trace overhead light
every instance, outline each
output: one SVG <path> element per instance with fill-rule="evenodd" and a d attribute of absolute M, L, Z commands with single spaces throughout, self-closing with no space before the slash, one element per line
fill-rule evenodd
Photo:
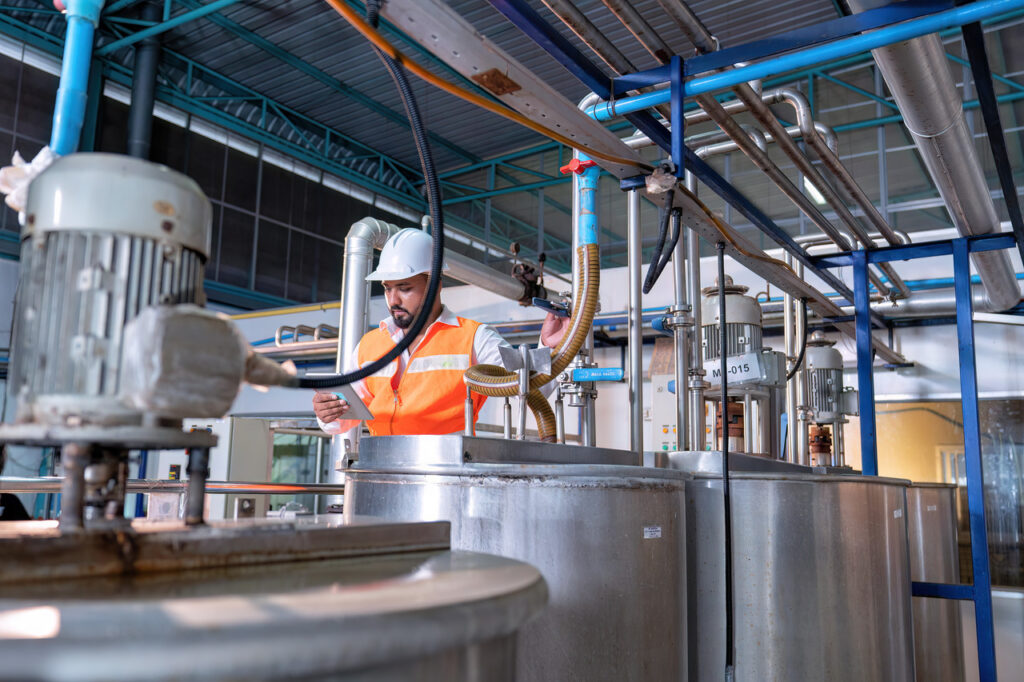
<path fill-rule="evenodd" d="M 803 184 L 806 192 L 815 203 L 819 205 L 823 205 L 827 202 L 824 197 L 818 189 L 810 182 L 806 176 L 803 179 Z"/>

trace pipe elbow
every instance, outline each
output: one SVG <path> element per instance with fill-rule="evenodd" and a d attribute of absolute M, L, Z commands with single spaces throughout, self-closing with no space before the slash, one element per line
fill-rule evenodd
<path fill-rule="evenodd" d="M 359 254 L 372 253 L 374 248 L 382 248 L 390 236 L 399 230 L 398 226 L 367 216 L 352 224 L 346 237 L 345 242 L 346 254 Z"/>

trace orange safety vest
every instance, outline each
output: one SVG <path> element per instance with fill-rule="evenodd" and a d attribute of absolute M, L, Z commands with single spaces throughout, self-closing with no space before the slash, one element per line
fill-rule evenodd
<path fill-rule="evenodd" d="M 365 423 L 372 435 L 448 434 L 464 430 L 464 410 L 466 391 L 464 373 L 471 363 L 475 334 L 481 323 L 459 317 L 457 326 L 436 321 L 410 357 L 404 372 L 398 376 L 399 360 L 395 360 L 387 367 L 364 379 L 365 386 L 371 395 L 367 405 L 376 418 Z M 386 324 L 382 321 L 380 327 L 366 334 L 358 345 L 358 366 L 363 367 L 382 356 L 396 345 L 387 331 Z M 473 393 L 473 419 L 474 425 L 486 396 Z"/>

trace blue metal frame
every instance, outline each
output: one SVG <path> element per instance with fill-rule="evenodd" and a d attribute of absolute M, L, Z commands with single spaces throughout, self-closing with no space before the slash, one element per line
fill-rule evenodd
<path fill-rule="evenodd" d="M 985 519 L 969 253 L 975 251 L 1023 247 L 1012 235 L 995 234 L 937 243 L 911 245 L 813 258 L 752 203 L 683 144 L 682 115 L 685 97 L 850 54 L 851 46 L 866 49 L 985 18 L 1024 6 L 1023 0 L 984 0 L 949 10 L 951 2 L 917 2 L 899 3 L 794 33 L 687 60 L 685 66 L 678 56 L 660 68 L 617 78 L 611 86 L 595 78 L 596 67 L 576 51 L 548 38 L 553 30 L 521 0 L 490 0 L 495 7 L 514 7 L 514 11 L 503 10 L 512 21 L 607 102 L 587 111 L 592 117 L 602 121 L 621 114 L 672 156 L 676 173 L 682 175 L 683 164 L 758 227 L 781 244 L 843 296 L 855 302 L 863 473 L 878 475 L 874 395 L 872 323 L 877 317 L 870 307 L 869 264 L 953 254 L 954 260 L 958 334 L 974 582 L 973 586 L 914 583 L 913 590 L 918 596 L 971 599 L 975 602 L 980 673 L 983 680 L 996 680 L 990 577 Z M 747 67 L 684 82 L 682 76 L 798 48 L 797 52 Z M 651 94 L 615 100 L 609 90 L 655 85 L 668 81 L 670 86 Z M 672 133 L 644 108 L 671 102 Z M 852 292 L 826 269 L 851 265 L 854 271 L 854 287 Z M 623 188 L 632 187 L 638 180 L 632 177 L 622 181 Z M 846 38 L 867 28 L 879 29 Z M 982 104 L 992 109 L 994 96 Z"/>
<path fill-rule="evenodd" d="M 876 422 L 874 410 L 874 391 L 872 337 L 870 319 L 870 302 L 868 272 L 868 251 L 853 251 L 853 272 L 857 359 L 861 445 L 861 460 L 862 470 L 865 475 L 878 475 L 877 455 Z"/>
<path fill-rule="evenodd" d="M 853 266 L 854 274 L 862 466 L 864 475 L 878 475 L 876 429 L 874 405 L 873 358 L 871 349 L 870 308 L 867 274 L 867 264 L 953 255 L 954 283 L 967 485 L 972 564 L 974 577 L 973 585 L 915 582 L 912 589 L 915 596 L 974 601 L 980 679 L 994 682 L 996 678 L 995 651 L 988 542 L 985 521 L 984 483 L 979 416 L 979 406 L 969 253 L 1019 247 L 1013 234 L 994 234 L 946 241 L 894 247 L 869 251 L 858 251 L 814 259 L 820 265 L 827 267 Z"/>
<path fill-rule="evenodd" d="M 678 56 L 673 56 L 669 64 L 671 97 L 671 107 L 670 111 L 671 123 L 671 146 L 670 153 L 673 165 L 673 170 L 676 177 L 682 179 L 685 174 L 685 146 L 684 142 L 685 128 L 684 103 L 683 91 L 684 61 Z"/>
<path fill-rule="evenodd" d="M 682 142 L 683 124 L 673 125 L 673 130 L 680 130 L 678 137 L 670 132 L 647 111 L 638 111 L 626 116 L 627 120 L 645 134 L 661 148 L 671 155 L 679 173 L 685 168 L 689 170 L 759 229 L 790 253 L 809 270 L 821 278 L 846 299 L 852 300 L 854 294 L 838 277 L 817 265 L 799 244 L 750 200 Z M 611 96 L 612 82 L 597 76 L 601 71 L 577 50 L 566 42 L 551 37 L 552 28 L 531 8 L 522 0 L 489 0 L 492 4 L 523 32 L 565 66 L 595 93 L 605 99 Z M 674 73 L 681 77 L 684 61 L 676 57 L 662 71 L 665 80 L 671 80 Z M 675 88 L 677 95 L 672 118 L 682 120 L 684 83 L 679 82 Z M 643 181 L 642 177 L 623 180 L 622 189 L 632 189 Z M 874 324 L 884 328 L 885 322 L 879 315 L 872 313 Z"/>
<path fill-rule="evenodd" d="M 972 3 L 860 34 L 805 48 L 799 51 L 769 58 L 750 65 L 692 79 L 684 82 L 684 93 L 687 98 L 733 87 L 742 83 L 813 65 L 954 27 L 981 21 L 999 14 L 1024 8 L 1024 0 L 978 0 Z M 598 120 L 610 120 L 615 117 L 661 105 L 670 102 L 670 92 L 666 88 L 590 107 L 586 112 Z"/>

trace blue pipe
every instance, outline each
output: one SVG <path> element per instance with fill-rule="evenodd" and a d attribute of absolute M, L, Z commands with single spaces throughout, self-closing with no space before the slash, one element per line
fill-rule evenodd
<path fill-rule="evenodd" d="M 747 82 L 841 58 L 946 29 L 984 20 L 1003 13 L 1024 8 L 1024 0 L 979 0 L 973 3 L 916 19 L 884 27 L 873 31 L 772 58 L 754 64 L 693 79 L 683 84 L 683 98 L 690 97 L 732 87 Z M 598 120 L 603 121 L 671 102 L 670 87 L 656 91 L 596 105 L 587 110 L 587 114 Z"/>
<path fill-rule="evenodd" d="M 75 152 L 78 146 L 85 115 L 88 92 L 88 79 L 93 47 L 93 39 L 103 5 L 105 0 L 69 0 L 66 5 L 67 27 L 60 81 L 56 98 L 50 147 L 56 155 L 65 155 Z"/>
<path fill-rule="evenodd" d="M 579 178 L 580 203 L 578 231 L 578 245 L 598 244 L 598 235 L 597 200 L 599 180 L 601 173 L 600 167 L 594 165 L 584 169 Z M 581 153 L 578 158 L 581 162 L 590 161 L 589 157 Z"/>

